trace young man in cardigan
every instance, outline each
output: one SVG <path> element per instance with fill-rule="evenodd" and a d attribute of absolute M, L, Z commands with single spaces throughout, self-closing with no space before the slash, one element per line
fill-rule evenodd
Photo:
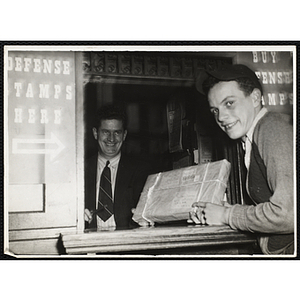
<path fill-rule="evenodd" d="M 220 225 L 226 224 L 235 229 L 253 232 L 258 234 L 260 248 L 264 254 L 294 254 L 294 197 L 293 192 L 294 188 L 293 177 L 293 132 L 291 116 L 278 113 L 269 112 L 262 106 L 262 89 L 259 81 L 254 72 L 244 65 L 229 65 L 215 71 L 209 72 L 204 71 L 198 76 L 196 84 L 197 90 L 207 96 L 211 112 L 220 128 L 232 139 L 241 139 L 245 152 L 245 163 L 247 170 L 246 189 L 254 205 L 241 205 L 221 206 L 209 203 L 198 202 L 194 204 L 190 214 L 191 219 L 196 223 L 202 223 Z"/>

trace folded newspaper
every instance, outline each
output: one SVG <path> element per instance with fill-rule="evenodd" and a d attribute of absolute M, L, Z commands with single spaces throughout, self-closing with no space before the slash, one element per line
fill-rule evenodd
<path fill-rule="evenodd" d="M 215 203 L 222 205 L 230 172 L 230 163 L 225 159 L 219 161 L 187 167 L 175 170 L 149 175 L 142 192 L 137 206 L 132 219 L 138 223 L 142 223 L 146 221 L 152 223 L 164 223 L 172 221 L 187 220 L 193 203 L 199 201 Z"/>

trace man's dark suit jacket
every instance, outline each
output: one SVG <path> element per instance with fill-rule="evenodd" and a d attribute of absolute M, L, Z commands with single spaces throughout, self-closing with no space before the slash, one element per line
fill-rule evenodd
<path fill-rule="evenodd" d="M 136 207 L 142 190 L 148 176 L 151 172 L 150 164 L 139 160 L 136 160 L 122 153 L 120 159 L 116 177 L 114 196 L 114 216 L 117 229 L 123 229 L 136 227 L 137 225 L 132 219 L 132 214 L 131 209 Z M 85 207 L 91 210 L 95 210 L 96 204 L 96 187 L 97 165 L 98 154 L 88 159 L 85 166 Z M 97 228 L 96 216 L 90 224 L 86 224 L 86 228 Z"/>

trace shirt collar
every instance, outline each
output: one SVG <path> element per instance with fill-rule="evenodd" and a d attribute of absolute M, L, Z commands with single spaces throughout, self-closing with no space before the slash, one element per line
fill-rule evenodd
<path fill-rule="evenodd" d="M 254 129 L 259 120 L 268 112 L 266 108 L 264 107 L 263 107 L 256 116 L 249 130 L 246 135 L 246 137 L 252 144 L 252 141 Z"/>
<path fill-rule="evenodd" d="M 110 163 L 109 166 L 113 168 L 114 168 L 118 165 L 121 155 L 121 153 L 118 154 L 118 155 L 111 159 L 109 159 Z M 103 168 L 106 164 L 107 161 L 109 161 L 98 153 L 98 161 Z"/>

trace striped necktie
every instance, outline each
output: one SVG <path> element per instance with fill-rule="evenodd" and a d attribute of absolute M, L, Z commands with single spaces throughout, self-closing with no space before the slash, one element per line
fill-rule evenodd
<path fill-rule="evenodd" d="M 101 175 L 99 192 L 98 203 L 97 215 L 105 222 L 107 220 L 113 215 L 113 206 L 112 195 L 111 176 L 111 172 L 109 167 L 108 166 L 110 162 L 108 160 L 106 164 L 106 165 Z"/>

